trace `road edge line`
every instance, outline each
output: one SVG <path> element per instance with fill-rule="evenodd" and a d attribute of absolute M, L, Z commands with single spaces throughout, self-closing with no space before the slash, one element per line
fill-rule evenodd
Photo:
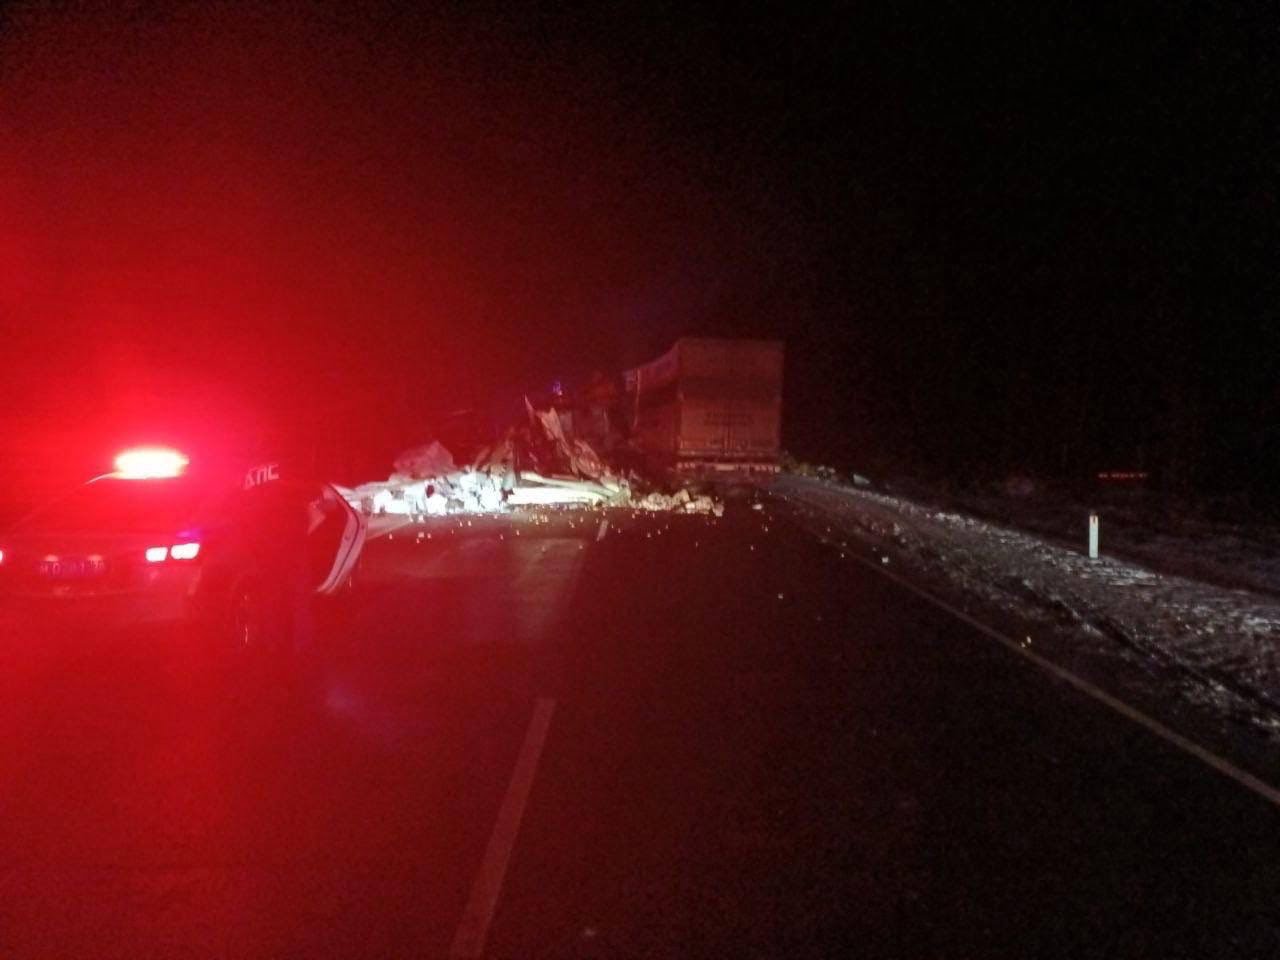
<path fill-rule="evenodd" d="M 1056 663 L 1028 649 L 1023 645 L 908 580 L 861 556 L 851 555 L 854 560 L 953 616 L 1026 659 L 1037 666 L 1191 756 L 1280 809 L 1280 790 L 1222 757 Z"/>
<path fill-rule="evenodd" d="M 449 960 L 474 960 L 483 956 L 490 928 L 502 890 L 503 883 L 548 734 L 556 703 L 555 699 L 540 697 L 537 701 L 506 793 L 449 952 Z"/>

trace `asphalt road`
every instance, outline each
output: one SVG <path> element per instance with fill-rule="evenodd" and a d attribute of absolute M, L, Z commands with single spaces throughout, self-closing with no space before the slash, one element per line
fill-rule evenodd
<path fill-rule="evenodd" d="M 734 502 L 724 518 L 613 515 L 603 531 L 600 514 L 408 527 L 370 544 L 355 593 L 323 611 L 322 666 L 310 689 L 289 697 L 240 682 L 233 665 L 196 653 L 186 635 L 89 637 L 38 650 L 25 624 L 9 625 L 0 680 L 0 958 L 373 957 L 1009 956 L 1247 957 L 1280 952 L 1280 816 L 1263 800 L 804 533 L 779 506 Z"/>

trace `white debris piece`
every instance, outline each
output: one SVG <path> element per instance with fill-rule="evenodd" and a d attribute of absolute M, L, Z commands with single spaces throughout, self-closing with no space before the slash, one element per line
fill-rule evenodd
<path fill-rule="evenodd" d="M 724 504 L 707 495 L 692 496 L 687 489 L 682 489 L 672 496 L 657 492 L 650 493 L 633 505 L 641 509 L 651 511 L 671 511 L 700 514 L 711 514 L 718 517 L 723 515 Z"/>
<path fill-rule="evenodd" d="M 455 497 L 461 503 L 463 511 L 471 513 L 499 512 L 503 504 L 503 493 L 500 478 L 469 469 L 448 478 L 455 492 Z"/>
<path fill-rule="evenodd" d="M 597 492 L 554 486 L 543 487 L 535 486 L 522 486 L 515 489 L 508 495 L 508 502 L 513 505 L 558 505 L 581 504 L 597 504 L 602 502 L 602 498 Z"/>
<path fill-rule="evenodd" d="M 385 487 L 376 492 L 372 498 L 373 513 L 382 514 L 409 515 L 414 512 L 411 503 L 405 499 L 401 490 Z"/>
<path fill-rule="evenodd" d="M 668 495 L 657 492 L 651 492 L 635 504 L 640 509 L 652 511 L 668 511 L 673 509 L 675 505 L 672 497 Z"/>
<path fill-rule="evenodd" d="M 515 496 L 524 491 L 538 490 L 542 491 L 531 495 L 539 502 L 547 503 L 554 502 L 583 502 L 602 503 L 606 502 L 621 503 L 626 499 L 623 488 L 612 489 L 602 484 L 587 480 L 581 480 L 565 477 L 546 477 L 532 471 L 522 471 L 519 476 L 520 484 L 511 496 Z M 560 491 L 563 495 L 563 499 L 555 500 L 548 491 Z"/>

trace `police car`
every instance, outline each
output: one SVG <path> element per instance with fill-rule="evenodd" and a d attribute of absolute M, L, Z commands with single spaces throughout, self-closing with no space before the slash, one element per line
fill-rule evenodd
<path fill-rule="evenodd" d="M 334 594 L 348 581 L 365 541 L 366 521 L 331 485 L 286 475 L 279 463 L 269 461 L 241 470 L 193 465 L 182 452 L 144 447 L 117 456 L 114 471 L 94 479 L 43 506 L 0 535 L 0 602 L 34 628 L 44 624 L 100 629 L 189 622 L 210 628 L 213 635 L 244 646 L 269 640 L 268 599 L 278 587 L 279 570 L 271 568 L 273 517 L 282 504 L 298 503 L 310 518 L 297 540 L 308 586 L 318 594 Z"/>

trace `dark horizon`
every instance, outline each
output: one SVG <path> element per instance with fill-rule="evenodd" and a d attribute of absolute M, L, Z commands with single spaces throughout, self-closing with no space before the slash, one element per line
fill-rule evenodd
<path fill-rule="evenodd" d="M 1167 6 L 1156 12 L 1053 13 L 1008 3 L 968 13 L 850 11 L 836 4 L 804 16 L 761 4 L 724 20 L 672 4 L 622 4 L 573 12 L 514 12 L 495 3 L 442 13 L 381 6 L 80 5 L 8 4 L 0 8 L 0 311 L 7 360 L 0 395 L 7 452 L 54 460 L 143 434 L 255 431 L 262 421 L 335 424 L 369 449 L 422 439 L 417 421 L 509 391 L 648 361 L 681 335 L 772 337 L 789 345 L 784 443 L 797 456 L 854 469 L 990 481 L 1013 471 L 1076 479 L 1102 469 L 1147 468 L 1159 484 L 1183 491 L 1244 491 L 1273 500 L 1280 391 L 1271 372 L 1277 349 L 1274 132 L 1267 122 L 1276 76 L 1263 5 Z"/>

